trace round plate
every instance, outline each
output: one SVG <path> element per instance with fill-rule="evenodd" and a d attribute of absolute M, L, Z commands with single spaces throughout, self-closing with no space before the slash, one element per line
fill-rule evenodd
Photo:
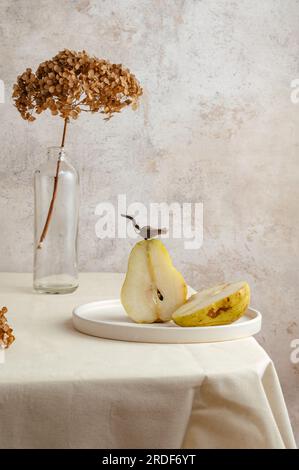
<path fill-rule="evenodd" d="M 139 342 L 164 343 L 194 343 L 223 341 L 237 339 L 250 336 L 259 332 L 261 328 L 261 314 L 255 309 L 249 308 L 243 317 L 237 321 L 229 325 L 201 327 L 181 327 L 172 322 L 147 324 L 138 324 L 133 322 L 127 315 L 119 300 L 107 300 L 89 303 L 76 307 L 73 311 L 73 324 L 76 329 L 86 334 L 103 338 L 117 340 Z"/>

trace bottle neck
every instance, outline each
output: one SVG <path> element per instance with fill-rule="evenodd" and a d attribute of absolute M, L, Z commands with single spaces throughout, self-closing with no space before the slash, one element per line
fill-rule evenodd
<path fill-rule="evenodd" d="M 61 161 L 66 160 L 67 155 L 66 154 L 65 149 L 62 147 L 49 147 L 48 150 L 47 154 L 48 156 L 48 161 L 54 161 L 56 162 L 60 160 Z"/>

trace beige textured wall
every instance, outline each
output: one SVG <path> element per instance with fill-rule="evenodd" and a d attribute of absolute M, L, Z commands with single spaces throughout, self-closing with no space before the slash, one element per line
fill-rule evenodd
<path fill-rule="evenodd" d="M 96 116 L 84 116 L 72 126 L 69 135 L 70 153 L 82 177 L 82 201 L 80 243 L 80 269 L 86 271 L 125 271 L 131 240 L 98 240 L 95 235 L 95 206 L 102 201 L 115 202 L 118 194 L 125 193 L 129 201 L 204 202 L 204 246 L 198 251 L 184 250 L 182 241 L 166 241 L 175 261 L 195 289 L 225 279 L 248 279 L 252 288 L 252 303 L 264 314 L 264 326 L 259 341 L 274 359 L 280 377 L 294 427 L 299 438 L 299 409 L 298 396 L 299 366 L 290 363 L 290 341 L 299 336 L 298 326 L 299 194 L 299 105 L 292 104 L 290 98 L 290 81 L 299 76 L 299 0 L 164 0 L 0 0 L 0 77 L 6 84 L 7 102 L 0 105 L 0 222 L 0 271 L 30 271 L 32 264 L 32 173 L 44 159 L 47 146 L 59 144 L 62 122 L 45 115 L 30 125 L 21 120 L 8 97 L 14 78 L 27 66 L 34 66 L 63 48 L 85 49 L 91 53 L 127 65 L 138 76 L 146 91 L 138 113 L 128 110 L 106 124 Z"/>

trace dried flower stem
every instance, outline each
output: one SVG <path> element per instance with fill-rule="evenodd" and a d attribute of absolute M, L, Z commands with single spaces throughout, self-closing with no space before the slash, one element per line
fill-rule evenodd
<path fill-rule="evenodd" d="M 58 185 L 59 173 L 61 161 L 61 152 L 60 152 L 58 157 L 56 169 L 56 173 L 54 178 L 54 182 L 52 198 L 50 204 L 46 221 L 37 248 L 40 249 L 42 248 L 42 245 L 47 234 L 49 226 L 51 220 L 57 193 Z M 61 149 L 65 148 L 64 147 L 66 134 L 67 126 L 69 120 L 67 117 L 64 121 L 64 126 L 62 140 L 61 145 Z"/>

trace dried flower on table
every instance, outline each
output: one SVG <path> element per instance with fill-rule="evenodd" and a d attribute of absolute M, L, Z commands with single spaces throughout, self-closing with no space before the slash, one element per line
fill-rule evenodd
<path fill-rule="evenodd" d="M 3 307 L 0 311 L 0 347 L 7 348 L 14 342 L 15 338 L 13 334 L 13 329 L 8 325 L 6 316 L 5 315 L 8 311 L 6 307 Z"/>

